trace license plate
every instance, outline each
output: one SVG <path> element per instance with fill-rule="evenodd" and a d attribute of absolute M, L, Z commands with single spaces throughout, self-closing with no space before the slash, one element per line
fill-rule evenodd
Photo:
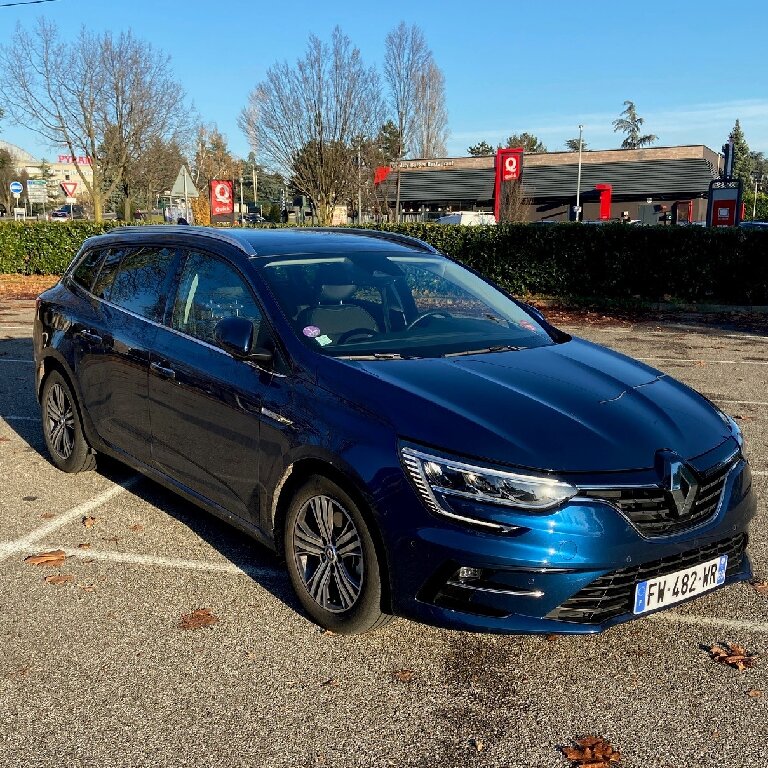
<path fill-rule="evenodd" d="M 638 583 L 635 590 L 634 613 L 639 614 L 667 606 L 710 590 L 724 583 L 726 575 L 727 555 L 722 556 L 698 565 Z"/>

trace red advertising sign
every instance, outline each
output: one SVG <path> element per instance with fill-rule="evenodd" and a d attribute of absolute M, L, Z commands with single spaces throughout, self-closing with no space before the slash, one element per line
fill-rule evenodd
<path fill-rule="evenodd" d="M 233 215 L 234 209 L 233 182 L 228 180 L 214 180 L 210 182 L 211 216 L 228 215 Z"/>
<path fill-rule="evenodd" d="M 519 183 L 521 178 L 523 157 L 524 151 L 522 147 L 512 148 L 498 149 L 496 160 L 495 189 L 495 217 L 499 222 L 501 194 L 502 192 L 501 186 L 502 182 L 512 182 Z"/>

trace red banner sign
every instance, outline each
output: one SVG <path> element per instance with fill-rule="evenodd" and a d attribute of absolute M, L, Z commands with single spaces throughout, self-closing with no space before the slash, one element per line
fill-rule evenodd
<path fill-rule="evenodd" d="M 523 157 L 524 151 L 522 147 L 517 148 L 503 148 L 497 149 L 495 183 L 495 216 L 497 221 L 499 221 L 500 212 L 501 186 L 501 182 L 514 182 L 519 183 L 521 178 Z"/>
<path fill-rule="evenodd" d="M 233 182 L 228 180 L 211 180 L 210 185 L 211 216 L 227 215 L 233 215 L 234 209 Z"/>

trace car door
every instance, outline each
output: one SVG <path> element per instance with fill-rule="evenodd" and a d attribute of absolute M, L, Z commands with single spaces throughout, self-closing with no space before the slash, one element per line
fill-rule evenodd
<path fill-rule="evenodd" d="M 167 291 L 173 277 L 176 251 L 172 248 L 147 245 L 109 250 L 92 288 L 96 306 L 94 314 L 74 334 L 76 346 L 75 363 L 85 405 L 101 438 L 113 448 L 145 463 L 151 462 L 148 384 L 149 353 L 166 304 Z"/>
<path fill-rule="evenodd" d="M 185 257 L 167 327 L 158 331 L 151 356 L 149 388 L 154 464 L 162 471 L 207 499 L 247 520 L 258 524 L 258 466 L 262 393 L 274 374 L 246 361 L 236 359 L 217 345 L 214 334 L 216 323 L 223 318 L 235 316 L 247 317 L 254 323 L 254 339 L 262 329 L 262 312 L 249 285 L 233 265 L 221 257 L 199 250 L 190 249 Z"/>

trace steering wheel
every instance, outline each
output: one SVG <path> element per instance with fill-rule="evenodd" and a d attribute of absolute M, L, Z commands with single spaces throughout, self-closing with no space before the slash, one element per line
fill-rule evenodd
<path fill-rule="evenodd" d="M 404 330 L 408 331 L 414 328 L 418 324 L 428 317 L 436 317 L 446 319 L 450 319 L 451 315 L 443 311 L 433 310 L 422 313 L 418 316 L 409 324 L 408 324 Z"/>
<path fill-rule="evenodd" d="M 356 336 L 360 336 L 364 338 L 372 338 L 380 334 L 377 330 L 360 327 L 343 332 L 336 341 L 336 345 L 343 345 Z"/>

